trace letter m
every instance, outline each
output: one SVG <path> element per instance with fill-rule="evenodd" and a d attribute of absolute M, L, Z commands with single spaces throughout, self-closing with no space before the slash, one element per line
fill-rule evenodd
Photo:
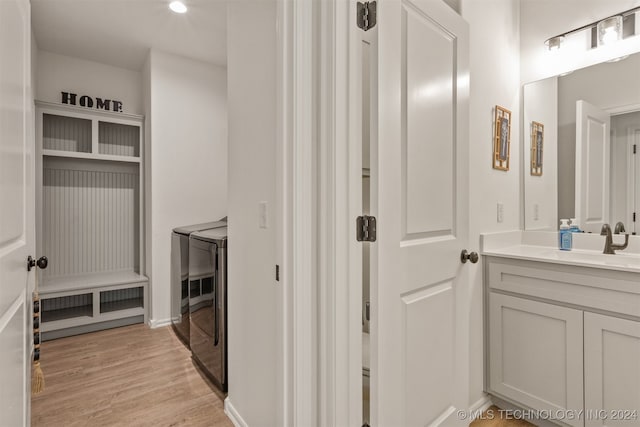
<path fill-rule="evenodd" d="M 102 100 L 101 98 L 96 98 L 97 103 L 96 108 L 99 109 L 103 109 L 108 111 L 110 110 L 110 106 L 111 100 L 105 99 L 106 100 Z"/>

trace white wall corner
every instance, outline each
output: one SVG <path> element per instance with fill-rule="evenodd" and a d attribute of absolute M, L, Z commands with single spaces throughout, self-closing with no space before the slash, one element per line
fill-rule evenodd
<path fill-rule="evenodd" d="M 224 399 L 224 411 L 235 427 L 248 427 L 248 425 L 241 416 L 232 404 L 229 397 Z"/>

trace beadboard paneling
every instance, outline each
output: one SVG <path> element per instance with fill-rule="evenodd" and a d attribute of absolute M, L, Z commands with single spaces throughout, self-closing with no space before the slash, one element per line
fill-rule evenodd
<path fill-rule="evenodd" d="M 121 164 L 113 168 L 100 161 L 86 161 L 67 168 L 67 162 L 47 157 L 44 162 L 42 195 L 43 251 L 49 258 L 49 266 L 43 273 L 45 277 L 55 277 L 89 273 L 122 270 L 139 271 L 139 181 L 138 166 Z"/>
<path fill-rule="evenodd" d="M 89 153 L 92 149 L 92 124 L 91 120 L 47 114 L 43 114 L 42 132 L 43 138 L 43 148 L 46 149 Z"/>
<path fill-rule="evenodd" d="M 140 128 L 136 126 L 105 122 L 99 121 L 99 153 L 112 155 L 131 156 L 138 157 L 140 154 Z"/>

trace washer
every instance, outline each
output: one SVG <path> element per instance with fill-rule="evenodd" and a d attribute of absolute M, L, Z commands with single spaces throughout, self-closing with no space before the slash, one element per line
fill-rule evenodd
<path fill-rule="evenodd" d="M 176 333 L 186 346 L 190 348 L 189 293 L 189 236 L 194 232 L 223 227 L 227 227 L 227 216 L 218 221 L 184 226 L 175 228 L 172 233 L 171 256 L 171 307 L 172 325 Z"/>

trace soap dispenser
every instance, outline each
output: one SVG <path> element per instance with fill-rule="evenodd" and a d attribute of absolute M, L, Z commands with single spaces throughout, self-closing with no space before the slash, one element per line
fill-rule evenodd
<path fill-rule="evenodd" d="M 561 222 L 560 226 L 559 235 L 559 249 L 561 250 L 570 251 L 572 248 L 572 232 L 570 228 L 568 219 L 561 219 L 560 222 Z"/>
<path fill-rule="evenodd" d="M 575 218 L 571 218 L 570 221 L 570 231 L 574 233 L 578 233 L 582 232 L 579 227 L 579 224 L 577 219 Z"/>

